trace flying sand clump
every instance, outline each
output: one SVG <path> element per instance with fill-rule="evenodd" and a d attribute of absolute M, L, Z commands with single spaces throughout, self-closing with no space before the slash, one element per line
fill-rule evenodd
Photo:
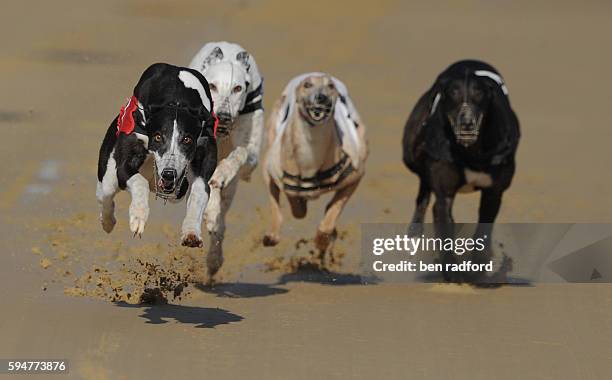
<path fill-rule="evenodd" d="M 64 293 L 71 296 L 95 298 L 115 302 L 123 302 L 133 304 L 166 304 L 168 300 L 180 301 L 189 295 L 192 286 L 204 280 L 198 269 L 203 267 L 203 257 L 191 252 L 187 248 L 164 244 L 145 244 L 132 247 L 127 247 L 120 242 L 111 242 L 87 239 L 84 229 L 93 224 L 88 221 L 86 216 L 78 215 L 73 217 L 47 224 L 44 228 L 48 231 L 47 240 L 49 252 L 42 256 L 46 248 L 34 247 L 32 253 L 43 258 L 55 256 L 51 268 L 51 261 L 46 265 L 41 264 L 53 277 L 50 282 L 64 284 Z M 103 256 L 88 251 L 105 252 Z"/>

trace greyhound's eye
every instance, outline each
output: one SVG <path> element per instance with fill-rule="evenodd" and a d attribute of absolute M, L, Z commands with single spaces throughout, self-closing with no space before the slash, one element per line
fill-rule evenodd
<path fill-rule="evenodd" d="M 304 88 L 310 88 L 314 85 L 312 83 L 307 81 L 307 82 L 304 83 Z"/>
<path fill-rule="evenodd" d="M 162 137 L 161 134 L 157 133 L 153 136 L 154 141 L 159 143 L 160 142 L 162 141 Z"/>
<path fill-rule="evenodd" d="M 209 87 L 210 91 L 217 92 L 217 88 L 214 84 L 210 83 L 209 82 Z"/>
<path fill-rule="evenodd" d="M 238 85 L 233 88 L 233 93 L 238 93 L 242 91 L 242 86 Z"/>
<path fill-rule="evenodd" d="M 189 136 L 185 136 L 182 141 L 182 143 L 186 145 L 190 145 L 192 143 L 193 139 Z"/>
<path fill-rule="evenodd" d="M 328 88 L 332 90 L 335 89 L 335 85 L 333 83 L 329 83 L 331 84 L 328 84 Z"/>

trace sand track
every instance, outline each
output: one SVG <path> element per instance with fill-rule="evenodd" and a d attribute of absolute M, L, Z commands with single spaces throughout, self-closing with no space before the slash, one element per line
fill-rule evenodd
<path fill-rule="evenodd" d="M 129 379 L 153 377 L 268 378 L 498 378 L 607 379 L 612 355 L 612 287 L 608 285 L 543 285 L 487 290 L 455 285 L 383 285 L 358 276 L 360 222 L 406 222 L 412 211 L 418 181 L 401 164 L 399 142 L 403 125 L 412 105 L 442 69 L 455 60 L 474 56 L 491 62 L 503 73 L 523 129 L 516 179 L 504 199 L 500 222 L 612 222 L 610 129 L 610 69 L 611 4 L 604 2 L 468 2 L 412 3 L 386 0 L 373 3 L 250 1 L 98 1 L 80 5 L 62 0 L 51 2 L 11 2 L 3 5 L 0 22 L 3 47 L 0 62 L 0 128 L 2 132 L 0 188 L 0 299 L 2 303 L 0 358 L 69 358 L 72 365 L 69 377 L 82 379 Z M 308 243 L 323 212 L 324 199 L 313 204 L 305 221 L 286 220 L 280 245 L 266 250 L 259 244 L 269 221 L 266 195 L 259 173 L 241 187 L 229 215 L 225 262 L 216 287 L 203 286 L 203 252 L 180 247 L 178 233 L 185 206 L 154 205 L 142 240 L 132 240 L 127 225 L 127 195 L 118 196 L 116 230 L 109 236 L 99 227 L 94 193 L 97 151 L 104 132 L 145 67 L 158 60 L 185 65 L 204 42 L 224 39 L 238 41 L 255 55 L 266 80 L 266 105 L 269 109 L 289 78 L 303 71 L 325 70 L 344 80 L 369 129 L 370 156 L 365 177 L 338 224 L 344 238 L 337 243 L 337 259 L 326 273 L 292 271 L 309 259 Z M 478 198 L 467 194 L 456 201 L 455 218 L 459 221 L 474 221 Z M 163 288 L 170 305 L 136 305 L 144 287 Z"/>

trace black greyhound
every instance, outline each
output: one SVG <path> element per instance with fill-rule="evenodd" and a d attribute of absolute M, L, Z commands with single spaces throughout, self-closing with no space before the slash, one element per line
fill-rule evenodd
<path fill-rule="evenodd" d="M 440 74 L 431 88 L 421 97 L 412 111 L 405 126 L 403 140 L 403 161 L 408 168 L 419 176 L 420 184 L 410 234 L 420 234 L 432 191 L 436 197 L 433 209 L 434 223 L 437 235 L 446 237 L 454 235 L 452 208 L 455 195 L 459 192 L 481 191 L 478 236 L 491 235 L 492 225 L 499 211 L 503 193 L 510 186 L 515 170 L 515 156 L 520 136 L 519 122 L 510 105 L 506 86 L 501 76 L 495 68 L 483 62 L 474 60 L 463 60 L 453 64 Z M 443 255 L 450 259 L 453 255 Z M 444 277 L 449 280 L 448 273 Z"/>

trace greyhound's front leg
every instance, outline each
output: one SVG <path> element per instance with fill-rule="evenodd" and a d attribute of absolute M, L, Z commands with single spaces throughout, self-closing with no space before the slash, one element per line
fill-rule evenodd
<path fill-rule="evenodd" d="M 426 211 L 430 201 L 431 190 L 428 185 L 425 178 L 421 177 L 420 180 L 419 190 L 416 201 L 416 205 L 412 220 L 410 225 L 408 229 L 408 235 L 416 237 L 419 236 L 423 233 L 423 225 L 425 218 Z"/>
<path fill-rule="evenodd" d="M 129 209 L 129 216 L 130 228 L 134 235 L 141 236 L 144 230 L 145 225 L 149 215 L 149 206 L 148 202 L 149 192 L 149 183 L 146 178 L 139 173 L 136 173 L 126 181 L 128 191 L 130 192 L 132 198 Z"/>
<path fill-rule="evenodd" d="M 270 232 L 266 233 L 263 239 L 263 246 L 274 246 L 278 244 L 280 240 L 280 231 L 283 217 L 280 208 L 280 189 L 267 173 L 264 172 L 264 176 L 265 180 L 268 184 L 270 204 L 271 206 L 271 214 L 272 220 Z"/>
<path fill-rule="evenodd" d="M 241 178 L 246 181 L 249 181 L 252 173 L 258 164 L 262 141 L 264 126 L 264 115 L 263 110 L 257 110 L 252 113 L 250 120 L 250 134 L 248 143 L 246 148 L 248 153 L 246 161 L 240 172 Z"/>
<path fill-rule="evenodd" d="M 228 156 L 219 163 L 212 176 L 209 182 L 211 188 L 223 189 L 228 184 L 233 181 L 240 169 L 245 163 L 248 157 L 248 153 L 246 147 L 239 146 L 232 151 Z"/>
<path fill-rule="evenodd" d="M 102 181 L 98 181 L 96 189 L 96 195 L 100 210 L 100 221 L 105 232 L 110 233 L 113 229 L 116 223 L 116 219 L 114 215 L 115 207 L 114 198 L 119 189 L 118 184 L 117 176 L 115 171 L 107 170 Z"/>
<path fill-rule="evenodd" d="M 436 236 L 441 239 L 454 238 L 454 221 L 452 215 L 452 208 L 454 197 L 446 193 L 436 193 L 436 200 L 433 207 L 434 225 Z M 443 268 L 446 268 L 447 264 L 452 264 L 456 263 L 456 256 L 452 250 L 446 251 L 442 249 L 440 252 Z M 445 281 L 462 281 L 459 277 L 444 269 L 443 274 Z"/>
<path fill-rule="evenodd" d="M 481 253 L 473 255 L 473 261 L 479 263 L 484 263 L 491 259 L 493 253 L 491 248 L 493 228 L 493 224 L 500 209 L 503 192 L 497 189 L 484 189 L 481 193 L 478 224 L 474 237 L 476 239 L 484 239 L 485 247 Z"/>
<path fill-rule="evenodd" d="M 482 238 L 486 237 L 485 241 L 488 249 L 492 239 L 493 224 L 500 209 L 503 193 L 501 190 L 493 189 L 484 189 L 481 193 L 478 224 L 475 236 Z"/>
<path fill-rule="evenodd" d="M 209 198 L 209 193 L 210 189 L 207 185 L 202 177 L 196 177 L 191 186 L 189 197 L 187 203 L 187 210 L 185 218 L 182 225 L 182 246 L 201 248 L 203 245 L 201 234 L 201 228 L 204 211 L 206 208 Z"/>
<path fill-rule="evenodd" d="M 326 207 L 325 216 L 319 225 L 315 240 L 315 244 L 320 253 L 325 253 L 329 245 L 336 237 L 336 221 L 348 201 L 356 189 L 360 181 L 357 181 L 337 191 Z"/>

